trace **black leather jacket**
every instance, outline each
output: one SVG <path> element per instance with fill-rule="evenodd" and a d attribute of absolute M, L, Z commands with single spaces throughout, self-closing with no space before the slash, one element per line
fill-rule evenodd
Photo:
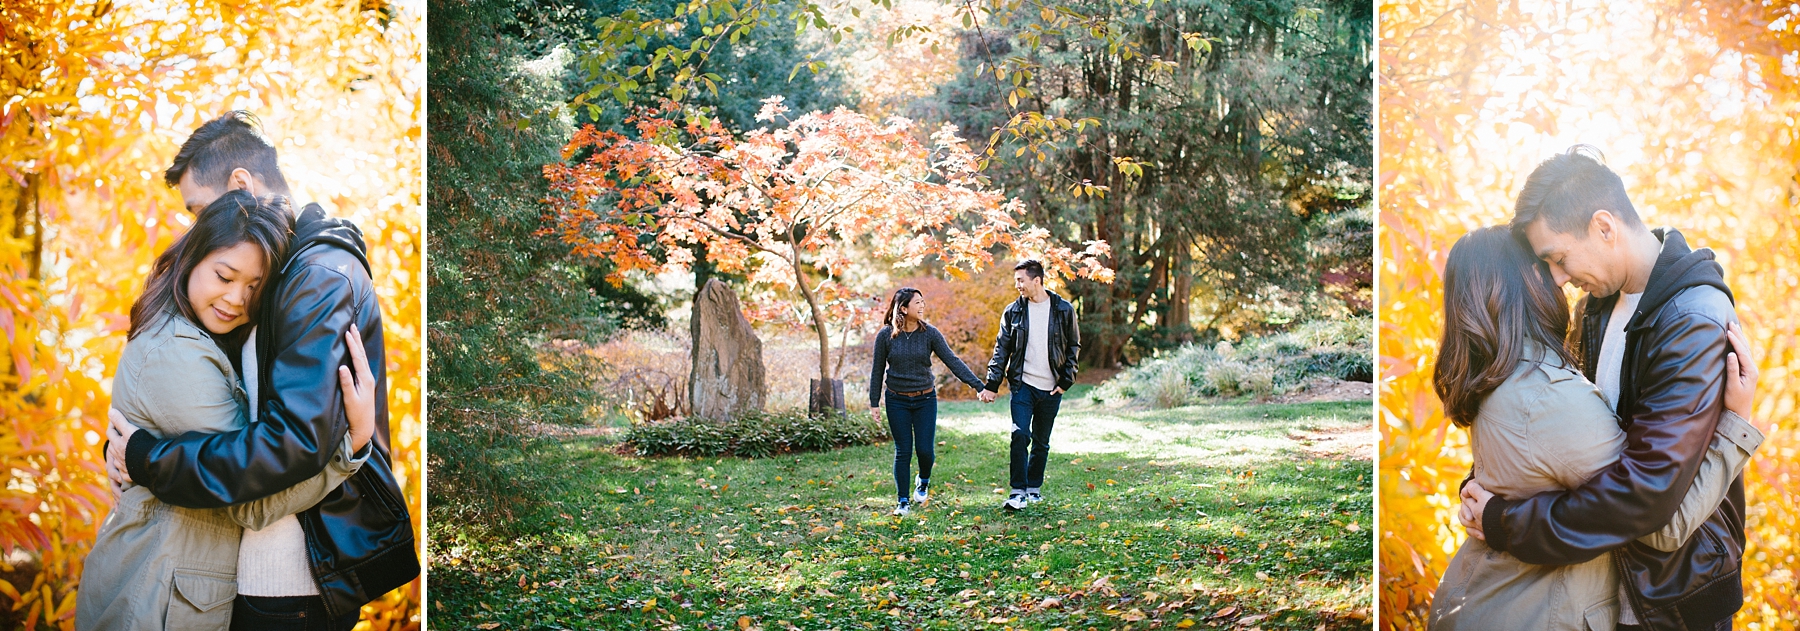
<path fill-rule="evenodd" d="M 1575 490 L 1544 493 L 1518 501 L 1492 497 L 1482 516 L 1488 546 L 1533 564 L 1558 565 L 1580 563 L 1612 550 L 1615 568 L 1627 589 L 1629 605 L 1643 627 L 1656 630 L 1711 629 L 1740 609 L 1743 598 L 1739 573 L 1745 542 L 1745 503 L 1742 476 L 1735 480 L 1725 499 L 1682 548 L 1665 553 L 1635 540 L 1664 526 L 1676 511 L 1694 479 L 1722 411 L 1727 323 L 1735 321 L 1732 298 L 1710 250 L 1692 251 L 1676 230 L 1656 231 L 1665 242 L 1637 310 L 1626 325 L 1618 409 L 1627 442 L 1620 460 Z M 1573 337 L 1587 377 L 1592 381 L 1602 339 L 1617 296 L 1583 298 Z"/>
<path fill-rule="evenodd" d="M 317 204 L 308 204 L 296 222 L 291 256 L 267 286 L 258 320 L 259 420 L 243 430 L 217 434 L 190 433 L 160 441 L 143 430 L 133 434 L 127 445 L 127 469 L 135 483 L 149 488 L 158 499 L 178 507 L 215 508 L 265 497 L 319 474 L 329 462 L 348 429 L 336 369 L 350 361 L 343 337 L 353 321 L 359 327 L 376 384 L 377 424 L 371 441 L 374 451 L 359 471 L 317 505 L 296 515 L 305 535 L 312 572 L 331 617 L 347 614 L 418 577 L 420 569 L 409 512 L 391 466 L 384 349 L 380 314 L 360 231 L 348 221 L 328 218 Z"/>
<path fill-rule="evenodd" d="M 1007 307 L 1003 313 L 993 355 L 988 366 L 985 382 L 987 390 L 997 392 L 1003 377 L 1015 392 L 1022 385 L 1023 369 L 1029 329 L 1026 322 L 1028 299 L 1021 297 Z M 1073 386 L 1078 371 L 1077 364 L 1080 342 L 1073 305 L 1053 292 L 1047 292 L 1051 304 L 1048 347 L 1049 359 L 1058 387 L 1066 391 Z"/>

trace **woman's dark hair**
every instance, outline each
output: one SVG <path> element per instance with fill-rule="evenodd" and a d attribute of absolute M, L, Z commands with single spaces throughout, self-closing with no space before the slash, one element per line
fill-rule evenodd
<path fill-rule="evenodd" d="M 902 287 L 895 292 L 884 315 L 883 326 L 893 326 L 899 308 L 909 306 L 916 296 L 923 295 L 920 290 L 910 287 Z"/>
<path fill-rule="evenodd" d="M 1570 317 L 1566 300 L 1544 266 L 1501 225 L 1477 229 L 1459 239 L 1451 249 L 1444 268 L 1444 328 L 1433 376 L 1433 387 L 1453 423 L 1465 428 L 1474 421 L 1485 398 L 1514 372 L 1521 361 L 1527 361 L 1528 340 L 1538 342 L 1572 366 L 1575 362 L 1564 341 Z"/>
<path fill-rule="evenodd" d="M 146 281 L 144 290 L 131 309 L 128 338 L 133 338 L 148 328 L 171 309 L 196 323 L 200 322 L 190 303 L 187 290 L 189 276 L 197 265 L 212 252 L 245 243 L 254 243 L 262 251 L 265 268 L 264 286 L 284 259 L 292 237 L 290 203 L 285 197 L 272 196 L 259 199 L 244 191 L 234 190 L 227 193 L 204 208 L 196 217 L 193 227 L 158 256 Z M 249 316 L 254 319 L 261 296 L 253 296 L 246 306 Z"/>

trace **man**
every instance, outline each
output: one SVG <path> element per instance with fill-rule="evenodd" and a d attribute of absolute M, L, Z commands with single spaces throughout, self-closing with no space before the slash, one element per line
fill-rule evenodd
<path fill-rule="evenodd" d="M 1741 475 L 1735 478 L 1724 498 L 1692 537 L 1671 553 L 1636 540 L 1668 523 L 1690 488 L 1721 416 L 1729 331 L 1736 327 L 1731 293 L 1710 250 L 1691 250 L 1680 233 L 1671 229 L 1650 230 L 1639 219 L 1617 175 L 1589 154 L 1591 147 L 1577 146 L 1540 164 L 1528 178 L 1516 203 L 1512 229 L 1548 266 L 1554 281 L 1585 290 L 1571 336 L 1585 373 L 1613 405 L 1627 434 L 1622 459 L 1578 488 L 1522 498 L 1500 498 L 1471 482 L 1464 490 L 1461 520 L 1472 536 L 1529 564 L 1572 565 L 1611 551 L 1620 580 L 1620 629 L 1730 629 L 1732 614 L 1743 604 L 1739 570 L 1744 546 L 1745 505 Z"/>
<path fill-rule="evenodd" d="M 1063 393 L 1075 383 L 1080 339 L 1071 303 L 1044 288 L 1044 267 L 1036 260 L 1025 260 L 1014 267 L 1015 287 L 1020 297 L 1003 312 L 994 352 L 987 371 L 986 387 L 978 396 L 984 402 L 994 402 L 1003 377 L 1011 389 L 1012 435 L 1010 453 L 1010 494 L 1002 507 L 1012 512 L 1042 500 L 1041 492 L 1050 438 Z"/>
<path fill-rule="evenodd" d="M 259 371 L 245 377 L 259 414 L 246 429 L 222 434 L 191 434 L 159 440 L 113 414 L 107 465 L 114 482 L 142 484 L 164 503 L 193 508 L 214 508 L 261 498 L 314 476 L 335 457 L 348 428 L 337 380 L 337 369 L 350 361 L 343 333 L 353 325 L 359 327 L 375 382 L 377 420 L 372 455 L 352 477 L 318 505 L 260 531 L 246 531 L 232 619 L 233 629 L 267 628 L 297 619 L 327 622 L 310 628 L 350 629 L 357 623 L 361 606 L 414 579 L 420 571 L 409 514 L 390 463 L 384 351 L 380 314 L 360 231 L 348 221 L 326 217 L 320 205 L 308 204 L 295 219 L 290 258 L 266 285 L 254 340 Z M 232 112 L 203 124 L 185 141 L 164 178 L 181 192 L 186 207 L 195 213 L 230 190 L 246 190 L 255 195 L 290 195 L 273 147 L 248 112 Z"/>

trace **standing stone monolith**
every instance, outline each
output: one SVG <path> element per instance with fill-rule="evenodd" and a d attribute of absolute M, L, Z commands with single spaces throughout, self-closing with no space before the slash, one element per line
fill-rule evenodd
<path fill-rule="evenodd" d="M 692 416 L 715 419 L 735 418 L 745 413 L 761 411 L 766 393 L 761 341 L 742 312 L 739 300 L 726 284 L 711 278 L 697 293 L 693 301 L 691 324 L 692 350 L 689 400 Z"/>

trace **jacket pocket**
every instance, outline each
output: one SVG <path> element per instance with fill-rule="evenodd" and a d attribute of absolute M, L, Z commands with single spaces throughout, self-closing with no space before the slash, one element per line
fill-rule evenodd
<path fill-rule="evenodd" d="M 1615 596 L 1588 608 L 1583 614 L 1584 628 L 1590 631 L 1612 631 L 1618 623 L 1620 603 Z"/>
<path fill-rule="evenodd" d="M 389 524 L 396 524 L 407 520 L 406 516 L 408 512 L 396 497 L 390 492 L 387 480 L 381 476 L 371 467 L 366 466 L 352 476 L 351 480 L 358 482 L 366 501 L 373 500 L 385 510 L 389 519 Z"/>
<path fill-rule="evenodd" d="M 170 629 L 223 630 L 229 628 L 232 609 L 231 604 L 236 595 L 236 579 L 233 575 L 198 570 L 176 569 L 172 578 L 172 593 L 168 602 L 164 628 Z"/>

